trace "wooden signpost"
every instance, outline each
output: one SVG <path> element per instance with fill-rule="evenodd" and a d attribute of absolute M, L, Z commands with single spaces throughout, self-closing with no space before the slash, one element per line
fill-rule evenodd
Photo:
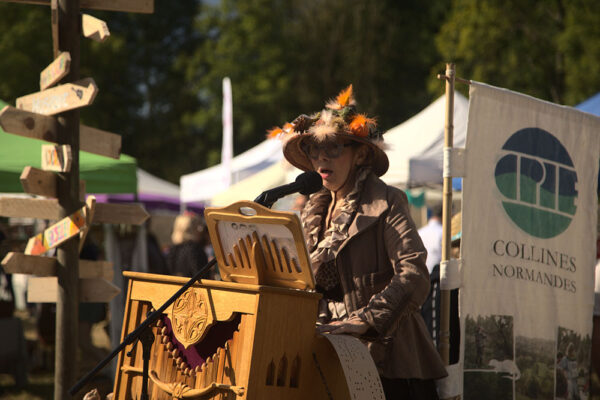
<path fill-rule="evenodd" d="M 121 136 L 113 133 L 84 125 L 80 125 L 80 149 L 84 151 L 109 157 L 116 159 L 119 159 L 121 151 Z"/>
<path fill-rule="evenodd" d="M 58 139 L 57 135 L 58 127 L 56 119 L 53 117 L 18 109 L 11 106 L 5 106 L 0 112 L 0 125 L 5 132 L 27 137 L 56 143 Z"/>
<path fill-rule="evenodd" d="M 121 224 L 142 225 L 149 217 L 149 215 L 142 205 L 138 204 L 122 204 L 98 203 L 96 206 L 94 218 L 94 222 L 113 224 Z"/>
<path fill-rule="evenodd" d="M 60 219 L 60 208 L 56 199 L 41 199 L 11 198 L 0 198 L 0 216 L 22 218 L 34 218 L 50 220 L 56 220 Z M 95 213 L 93 219 L 93 223 L 124 224 L 140 225 L 148 219 L 149 215 L 141 204 L 123 204 L 97 203 L 95 207 Z"/>
<path fill-rule="evenodd" d="M 1 264 L 5 272 L 10 274 L 15 273 L 25 274 L 39 276 L 56 276 L 57 261 L 55 257 L 50 257 L 26 255 L 22 253 L 9 252 L 2 261 Z M 114 275 L 113 266 L 111 262 L 105 261 L 96 261 L 79 259 L 79 278 L 97 278 L 101 279 L 112 280 Z"/>
<path fill-rule="evenodd" d="M 20 178 L 24 189 L 27 193 L 57 198 L 44 199 L 0 198 L 0 216 L 36 218 L 59 221 L 29 240 L 24 254 L 11 253 L 1 262 L 7 271 L 42 275 L 29 280 L 29 302 L 56 302 L 56 322 L 54 399 L 71 398 L 67 390 L 75 381 L 77 370 L 77 352 L 73 351 L 73 344 L 77 342 L 78 301 L 107 302 L 118 293 L 119 289 L 106 280 L 112 278 L 112 264 L 79 260 L 78 253 L 92 222 L 117 223 L 143 223 L 149 216 L 140 205 L 96 204 L 93 196 L 89 196 L 85 206 L 79 209 L 81 193 L 85 193 L 84 185 L 79 183 L 79 150 L 119 159 L 121 148 L 121 136 L 79 124 L 79 113 L 70 111 L 92 104 L 98 91 L 93 78 L 79 79 L 80 33 L 94 40 L 104 41 L 110 34 L 105 22 L 88 15 L 81 15 L 80 8 L 151 13 L 154 9 L 154 0 L 0 0 L 28 4 L 41 4 L 50 6 L 53 50 L 54 59 L 40 75 L 40 92 L 17 98 L 16 107 L 6 106 L 0 112 L 0 126 L 5 132 L 58 144 L 42 147 L 42 170 L 26 166 Z M 52 248 L 56 248 L 56 258 L 39 256 Z M 80 235 L 80 246 L 70 239 Z M 60 172 L 60 180 L 57 174 L 50 171 Z"/>
<path fill-rule="evenodd" d="M 45 115 L 53 115 L 92 104 L 98 92 L 98 88 L 92 78 L 85 78 L 73 83 L 69 83 L 58 86 L 39 92 L 17 98 L 16 102 L 17 108 L 28 111 Z"/>
<path fill-rule="evenodd" d="M 51 249 L 56 247 L 76 235 L 79 234 L 86 223 L 86 206 L 85 206 L 69 216 L 61 220 L 29 240 L 24 253 L 27 255 L 40 255 Z"/>
<path fill-rule="evenodd" d="M 79 302 L 108 302 L 120 292 L 119 288 L 107 280 L 101 279 L 79 279 Z M 28 279 L 28 291 L 27 301 L 35 303 L 55 303 L 57 299 L 58 286 L 56 277 L 33 277 Z"/>
<path fill-rule="evenodd" d="M 41 170 L 27 165 L 24 169 L 20 177 L 20 180 L 25 193 L 49 197 L 56 197 L 57 185 L 56 176 L 53 172 Z"/>
<path fill-rule="evenodd" d="M 84 36 L 88 38 L 98 42 L 102 42 L 106 40 L 110 35 L 110 33 L 107 24 L 103 21 L 87 14 L 82 14 L 82 32 Z"/>
<path fill-rule="evenodd" d="M 71 167 L 72 160 L 71 147 L 68 145 L 56 146 L 58 145 L 41 145 L 41 155 L 42 159 L 41 164 L 42 170 L 60 172 L 69 172 Z"/>
<path fill-rule="evenodd" d="M 57 198 L 57 177 L 55 173 L 28 166 L 25 166 L 20 177 L 21 184 L 25 193 L 52 198 Z M 85 181 L 79 181 L 80 197 L 80 201 L 85 202 Z"/>
<path fill-rule="evenodd" d="M 64 77 L 67 75 L 70 69 L 71 58 L 69 52 L 63 52 L 45 69 L 41 72 L 40 77 L 40 90 L 44 90 L 60 81 Z"/>
<path fill-rule="evenodd" d="M 58 127 L 55 117 L 34 113 L 29 111 L 21 110 L 11 106 L 5 106 L 0 112 L 0 126 L 5 132 L 25 137 L 56 143 L 58 142 Z M 119 158 L 121 150 L 121 136 L 113 133 L 94 128 L 84 125 L 80 125 L 80 150 L 117 159 Z"/>
<path fill-rule="evenodd" d="M 89 196 L 86 202 L 85 217 L 85 224 L 81 230 L 80 236 L 79 247 L 79 253 L 81 253 L 84 243 L 92 223 L 93 218 L 95 213 L 96 205 L 96 200 L 94 196 Z"/>
<path fill-rule="evenodd" d="M 127 12 L 138 13 L 154 13 L 154 0 L 80 0 L 80 7 L 86 9 Z M 0 1 L 27 4 L 43 5 L 50 6 L 51 4 L 51 0 L 0 0 Z"/>
<path fill-rule="evenodd" d="M 56 199 L 35 199 L 2 197 L 4 198 L 0 198 L 0 216 L 6 217 L 25 218 L 33 218 L 51 220 L 56 220 L 61 219 L 60 212 L 60 207 Z"/>

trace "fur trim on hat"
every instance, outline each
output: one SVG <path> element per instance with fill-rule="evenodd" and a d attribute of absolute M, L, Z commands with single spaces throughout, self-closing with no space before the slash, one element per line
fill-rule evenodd
<path fill-rule="evenodd" d="M 320 142 L 322 142 L 328 139 L 335 139 L 336 134 L 345 130 L 344 126 L 345 124 L 344 119 L 339 116 L 334 115 L 330 110 L 324 110 L 321 114 L 319 119 L 308 131 L 308 133 L 313 135 L 314 139 Z"/>

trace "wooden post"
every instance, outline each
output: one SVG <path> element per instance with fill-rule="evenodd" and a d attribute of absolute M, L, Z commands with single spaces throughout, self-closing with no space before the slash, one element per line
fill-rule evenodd
<path fill-rule="evenodd" d="M 451 234 L 452 190 L 452 177 L 443 177 L 443 197 L 442 201 L 443 213 L 442 219 L 443 229 L 441 262 L 446 261 L 450 259 L 451 251 Z M 444 148 L 453 148 L 453 121 L 454 99 L 455 65 L 449 62 L 446 66 L 445 78 L 446 86 L 446 108 L 445 117 Z M 449 340 L 450 310 L 450 290 L 441 290 L 440 338 L 439 351 L 445 365 L 449 365 L 449 351 L 450 347 Z"/>
<path fill-rule="evenodd" d="M 6 106 L 0 112 L 0 125 L 6 132 L 56 143 L 60 153 L 52 151 L 61 165 L 57 170 L 53 159 L 46 160 L 45 167 L 59 172 L 54 174 L 28 166 L 20 177 L 26 192 L 58 198 L 54 199 L 0 199 L 0 215 L 57 220 L 64 221 L 50 233 L 50 239 L 43 235 L 38 235 L 32 239 L 34 243 L 41 242 L 41 246 L 32 246 L 28 252 L 39 254 L 52 247 L 50 241 L 58 246 L 56 258 L 21 255 L 21 260 L 25 259 L 46 271 L 51 267 L 56 278 L 49 284 L 47 280 L 42 286 L 56 286 L 56 290 L 48 299 L 56 304 L 55 380 L 54 399 L 70 399 L 69 390 L 77 377 L 78 317 L 78 301 L 108 301 L 115 295 L 108 290 L 98 290 L 98 283 L 92 280 L 96 275 L 89 276 L 89 263 L 82 262 L 83 276 L 79 276 L 79 248 L 92 221 L 96 219 L 94 206 L 87 205 L 84 221 L 76 227 L 84 230 L 79 235 L 63 237 L 64 241 L 55 240 L 71 227 L 67 218 L 83 206 L 81 193 L 85 194 L 85 185 L 79 181 L 79 150 L 119 159 L 122 138 L 115 134 L 80 125 L 79 107 L 90 105 L 99 91 L 92 78 L 80 79 L 80 40 L 82 26 L 86 35 L 103 41 L 109 34 L 104 22 L 88 16 L 81 18 L 80 6 L 94 9 L 153 13 L 155 0 L 0 0 L 12 2 L 49 5 L 51 9 L 51 26 L 54 60 L 40 75 L 40 92 L 17 98 L 17 107 Z M 108 205 L 97 209 L 98 222 L 122 223 L 121 217 L 128 221 L 144 222 L 149 216 L 139 205 L 130 206 Z M 4 261 L 16 263 L 14 256 Z M 35 241 L 38 236 L 45 238 Z"/>
<path fill-rule="evenodd" d="M 76 347 L 78 342 L 79 273 L 78 267 L 79 251 L 79 241 L 78 236 L 66 242 L 57 249 L 57 271 L 58 289 L 56 301 L 56 336 L 55 381 L 54 399 L 69 399 L 68 389 L 76 382 L 78 368 Z M 71 146 L 72 154 L 72 163 L 70 171 L 63 174 L 64 179 L 58 179 L 57 191 L 61 217 L 67 217 L 81 207 L 79 196 L 79 112 L 77 108 L 58 115 L 58 144 Z M 60 83 L 74 82 L 80 79 L 79 73 L 80 59 L 80 0 L 57 0 L 57 13 L 55 22 L 58 27 L 53 29 L 53 41 L 59 45 L 55 57 L 58 52 L 69 52 L 71 59 L 70 71 Z M 58 38 L 54 37 L 58 33 Z"/>

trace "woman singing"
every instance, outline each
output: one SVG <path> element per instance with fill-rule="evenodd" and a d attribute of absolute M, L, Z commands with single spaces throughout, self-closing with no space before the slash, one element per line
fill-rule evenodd
<path fill-rule="evenodd" d="M 419 312 L 429 290 L 429 275 L 425 264 L 426 252 L 409 213 L 406 195 L 401 190 L 387 185 L 380 178 L 388 169 L 389 161 L 382 148 L 383 140 L 374 120 L 357 113 L 351 85 L 321 111 L 311 116 L 301 115 L 291 123 L 271 131 L 270 136 L 282 136 L 284 157 L 292 164 L 305 171 L 317 171 L 323 179 L 323 188 L 309 198 L 301 215 L 317 289 L 324 296 L 319 305 L 318 330 L 323 333 L 338 334 L 344 333 L 357 335 L 365 340 L 381 377 L 387 399 L 438 399 L 434 379 L 446 376 L 446 371 Z"/>

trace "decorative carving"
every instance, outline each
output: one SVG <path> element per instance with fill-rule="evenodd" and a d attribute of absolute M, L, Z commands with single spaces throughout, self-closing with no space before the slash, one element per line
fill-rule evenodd
<path fill-rule="evenodd" d="M 213 382 L 202 388 L 192 388 L 181 382 L 172 382 L 168 383 L 160 380 L 155 370 L 149 370 L 149 377 L 155 385 L 163 391 L 172 396 L 172 398 L 176 400 L 189 399 L 197 399 L 219 391 L 226 393 L 230 391 L 237 396 L 243 396 L 245 392 L 245 387 L 241 386 L 235 386 Z M 142 375 L 142 369 L 130 366 L 122 366 L 121 370 L 129 374 L 138 375 Z"/>
<path fill-rule="evenodd" d="M 206 291 L 200 288 L 190 288 L 178 299 L 174 302 L 170 316 L 173 332 L 178 341 L 187 348 L 199 342 L 204 336 L 208 329 L 213 324 L 212 312 L 209 312 L 209 304 L 206 297 Z"/>
<path fill-rule="evenodd" d="M 181 383 L 172 383 L 168 385 L 169 389 L 171 392 L 172 396 L 176 399 L 180 399 L 184 398 L 184 395 L 192 389 L 184 383 L 179 382 Z"/>

